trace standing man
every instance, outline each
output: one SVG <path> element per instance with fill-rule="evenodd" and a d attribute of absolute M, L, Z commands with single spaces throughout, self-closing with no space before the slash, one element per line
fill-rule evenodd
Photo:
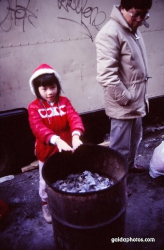
<path fill-rule="evenodd" d="M 104 91 L 105 111 L 111 120 L 110 143 L 110 147 L 124 155 L 128 163 L 129 171 L 136 172 L 140 172 L 144 171 L 144 168 L 135 164 L 135 159 L 138 147 L 142 137 L 142 119 L 146 114 L 148 107 L 147 85 L 149 76 L 148 76 L 146 52 L 144 42 L 141 34 L 137 28 L 142 25 L 148 26 L 149 25 L 146 21 L 149 17 L 149 11 L 152 5 L 152 0 L 122 0 L 119 6 L 114 5 L 110 19 L 98 33 L 95 41 L 97 52 L 97 80 L 103 87 Z"/>

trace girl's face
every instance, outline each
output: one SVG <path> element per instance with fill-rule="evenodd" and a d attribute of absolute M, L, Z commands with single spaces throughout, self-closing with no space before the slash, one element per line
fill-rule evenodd
<path fill-rule="evenodd" d="M 40 86 L 38 89 L 40 94 L 42 98 L 48 102 L 54 102 L 57 94 L 58 88 L 57 90 L 57 85 L 55 84 L 51 86 L 44 86 L 46 87 Z"/>

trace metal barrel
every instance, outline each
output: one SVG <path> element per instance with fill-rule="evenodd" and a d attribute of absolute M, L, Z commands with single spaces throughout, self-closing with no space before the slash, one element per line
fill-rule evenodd
<path fill-rule="evenodd" d="M 47 185 L 48 200 L 52 219 L 55 245 L 54 249 L 59 250 L 99 250 L 122 249 L 124 244 L 121 242 L 113 243 L 113 238 L 119 239 L 125 236 L 125 219 L 127 202 L 126 187 L 127 167 L 126 162 L 123 156 L 114 150 L 98 145 L 81 145 L 74 153 L 70 152 L 63 152 L 52 155 L 45 163 L 43 167 L 43 177 Z M 69 174 L 80 173 L 86 170 L 105 176 L 113 180 L 115 184 L 112 186 L 103 190 L 84 193 L 71 193 L 60 191 L 52 186 L 53 183 L 58 180 L 64 180 Z"/>

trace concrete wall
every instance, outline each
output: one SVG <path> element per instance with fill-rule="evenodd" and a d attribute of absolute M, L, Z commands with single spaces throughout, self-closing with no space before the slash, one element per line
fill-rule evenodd
<path fill-rule="evenodd" d="M 109 19 L 113 5 L 118 3 L 114 0 L 77 0 L 72 1 L 56 0 L 1 0 L 0 3 L 0 111 L 3 111 L 22 107 L 27 108 L 28 104 L 34 99 L 29 87 L 29 79 L 32 73 L 37 66 L 42 63 L 51 64 L 60 75 L 62 79 L 62 86 L 65 94 L 71 101 L 79 113 L 98 110 L 103 108 L 103 91 L 96 81 L 96 52 L 94 43 L 94 39 L 98 31 Z M 156 97 L 164 94 L 164 58 L 163 54 L 164 48 L 164 0 L 153 0 L 153 6 L 150 12 L 150 21 L 149 19 L 150 28 L 141 27 L 140 29 L 144 37 L 148 53 L 149 71 L 149 75 L 153 77 L 149 82 L 149 97 Z"/>

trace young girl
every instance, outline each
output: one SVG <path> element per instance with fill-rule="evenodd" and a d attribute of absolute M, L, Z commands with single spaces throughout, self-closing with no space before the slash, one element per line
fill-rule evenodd
<path fill-rule="evenodd" d="M 61 152 L 62 150 L 67 151 L 73 151 L 82 144 L 80 137 L 84 132 L 84 127 L 82 121 L 80 117 L 73 107 L 70 102 L 66 97 L 60 96 L 61 92 L 61 82 L 60 77 L 56 71 L 50 66 L 46 64 L 42 64 L 38 67 L 37 67 L 30 79 L 30 86 L 32 93 L 38 98 L 29 105 L 28 109 L 30 126 L 34 135 L 36 138 L 35 148 L 35 152 L 36 156 L 39 161 L 39 194 L 41 198 L 42 202 L 42 206 L 43 216 L 47 223 L 51 223 L 52 219 L 48 208 L 47 199 L 47 194 L 45 190 L 46 186 L 45 182 L 42 176 L 42 169 L 43 165 L 47 158 L 58 151 Z"/>

